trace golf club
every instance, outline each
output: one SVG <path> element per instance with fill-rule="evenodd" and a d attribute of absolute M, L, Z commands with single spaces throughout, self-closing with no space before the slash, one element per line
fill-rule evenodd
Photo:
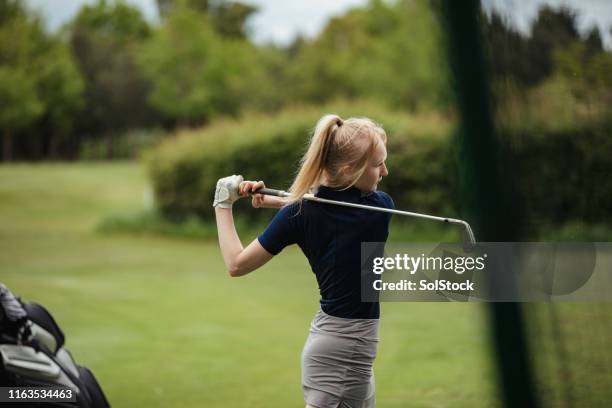
<path fill-rule="evenodd" d="M 451 224 L 460 225 L 464 228 L 465 235 L 470 244 L 475 244 L 476 242 L 473 232 L 470 226 L 466 221 L 458 219 L 436 216 L 418 213 L 378 207 L 326 199 L 317 197 L 312 194 L 306 194 L 302 197 L 307 200 L 312 201 L 329 204 L 343 206 L 363 209 L 381 212 L 385 212 L 393 214 L 437 221 Z M 262 188 L 252 193 L 253 194 L 259 194 L 282 197 L 288 197 L 289 193 L 285 191 L 267 188 Z"/>

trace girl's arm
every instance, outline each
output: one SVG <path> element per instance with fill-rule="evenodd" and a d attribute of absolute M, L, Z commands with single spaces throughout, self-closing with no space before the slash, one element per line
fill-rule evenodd
<path fill-rule="evenodd" d="M 258 208 L 273 208 L 278 209 L 282 207 L 285 202 L 279 197 L 260 194 L 255 194 L 252 199 L 252 203 L 253 207 Z"/>
<path fill-rule="evenodd" d="M 244 182 L 241 176 L 233 176 L 218 180 L 214 203 L 220 249 L 226 266 L 230 275 L 234 277 L 242 276 L 262 266 L 274 256 L 267 252 L 256 239 L 244 249 L 235 228 L 232 211 L 233 202 L 253 191 L 264 186 L 264 182 Z M 264 202 L 264 197 L 256 194 L 253 198 L 253 205 Z"/>
<path fill-rule="evenodd" d="M 244 249 L 236 231 L 231 208 L 221 208 L 217 207 L 215 210 L 218 233 L 219 243 L 224 260 L 230 276 L 235 277 L 242 276 L 262 266 L 274 256 L 267 252 L 261 245 L 257 239 L 254 240 Z"/>

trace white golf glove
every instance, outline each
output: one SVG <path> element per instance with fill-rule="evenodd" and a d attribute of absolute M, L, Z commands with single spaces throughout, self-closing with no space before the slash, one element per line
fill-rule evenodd
<path fill-rule="evenodd" d="M 242 197 L 239 194 L 239 186 L 243 179 L 242 175 L 234 175 L 222 178 L 217 181 L 213 207 L 227 208 L 231 208 L 233 203 Z"/>

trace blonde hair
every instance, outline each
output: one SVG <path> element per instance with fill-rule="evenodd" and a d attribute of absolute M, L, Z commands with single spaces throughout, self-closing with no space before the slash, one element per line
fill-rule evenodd
<path fill-rule="evenodd" d="M 344 120 L 337 115 L 327 114 L 318 121 L 306 152 L 302 158 L 299 170 L 289 190 L 290 195 L 284 201 L 289 204 L 299 201 L 307 193 L 312 189 L 317 187 L 324 181 L 327 186 L 334 188 L 349 188 L 353 186 L 365 171 L 374 152 L 380 142 L 386 143 L 387 137 L 383 128 L 368 118 L 351 118 Z"/>

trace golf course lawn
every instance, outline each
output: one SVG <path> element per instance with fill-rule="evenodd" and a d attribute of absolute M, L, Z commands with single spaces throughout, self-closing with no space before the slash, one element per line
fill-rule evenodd
<path fill-rule="evenodd" d="M 143 166 L 135 162 L 102 163 L 18 164 L 0 166 L 0 281 L 25 300 L 44 304 L 53 314 L 66 334 L 66 345 L 79 364 L 92 368 L 113 407 L 304 407 L 300 383 L 300 355 L 312 317 L 318 308 L 317 284 L 307 262 L 296 247 L 286 249 L 263 268 L 243 278 L 228 278 L 216 242 L 147 235 L 105 234 L 96 231 L 96 225 L 108 215 L 142 210 L 147 182 Z M 379 352 L 375 365 L 378 408 L 499 407 L 484 308 L 478 304 L 440 303 L 383 303 Z"/>

